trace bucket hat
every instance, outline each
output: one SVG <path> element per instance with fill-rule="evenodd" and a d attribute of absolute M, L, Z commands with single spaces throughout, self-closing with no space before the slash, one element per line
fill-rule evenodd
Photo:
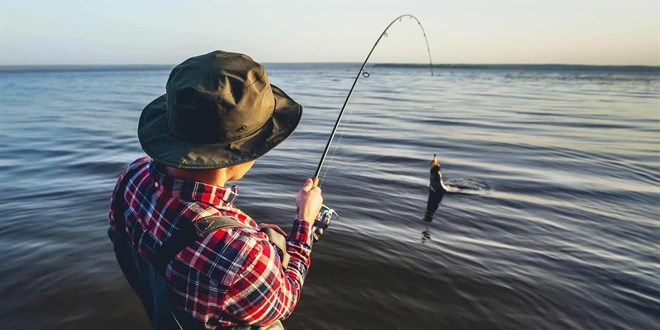
<path fill-rule="evenodd" d="M 215 51 L 210 53 L 190 58 L 174 68 L 169 76 L 166 87 L 166 93 L 148 104 L 142 112 L 138 126 L 138 138 L 143 149 L 152 159 L 169 166 L 186 169 L 210 169 L 227 167 L 247 162 L 262 156 L 287 138 L 297 126 L 302 115 L 303 108 L 276 86 L 270 84 L 265 68 L 247 55 L 222 51 Z"/>

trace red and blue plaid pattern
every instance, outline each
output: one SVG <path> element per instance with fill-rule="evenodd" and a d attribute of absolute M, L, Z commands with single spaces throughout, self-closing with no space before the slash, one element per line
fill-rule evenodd
<path fill-rule="evenodd" d="M 148 259 L 153 257 L 155 252 L 171 235 L 173 229 L 181 221 L 192 221 L 209 216 L 230 216 L 250 227 L 223 229 L 196 241 L 178 254 L 167 267 L 164 276 L 168 282 L 173 309 L 183 310 L 209 328 L 247 324 L 265 325 L 290 316 L 300 296 L 305 276 L 309 268 L 312 242 L 310 224 L 304 221 L 295 220 L 292 230 L 287 239 L 287 251 L 291 257 L 287 269 L 282 269 L 280 252 L 268 242 L 266 235 L 258 231 L 258 224 L 232 204 L 236 196 L 235 190 L 196 182 L 177 179 L 162 174 L 150 157 L 135 160 L 120 177 L 118 183 L 126 182 L 125 196 L 116 196 L 119 187 L 115 187 L 112 199 L 124 198 L 126 209 L 117 210 L 110 208 L 109 225 L 114 229 L 114 214 L 122 211 L 126 220 L 124 235 L 133 242 L 137 251 Z M 133 173 L 130 178 L 123 179 L 129 172 Z"/>

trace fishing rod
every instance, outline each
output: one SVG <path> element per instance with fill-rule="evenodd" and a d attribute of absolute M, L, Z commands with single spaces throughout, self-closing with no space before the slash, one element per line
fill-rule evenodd
<path fill-rule="evenodd" d="M 426 43 L 429 60 L 429 64 L 432 76 L 434 75 L 433 71 L 433 67 L 430 49 L 425 31 L 420 21 L 414 16 L 407 13 L 396 18 L 385 28 L 376 41 L 365 59 L 356 76 L 345 100 L 339 114 L 320 160 L 313 178 L 314 182 L 314 186 L 318 186 L 318 182 L 319 176 L 330 147 L 335 136 L 340 122 L 343 116 L 345 109 L 360 76 L 366 73 L 364 69 L 370 57 L 378 44 L 383 37 L 387 37 L 387 31 L 395 22 L 400 21 L 405 17 L 408 17 L 415 20 L 420 27 Z M 364 76 L 368 78 L 368 75 Z"/>
<path fill-rule="evenodd" d="M 415 16 L 408 14 L 404 14 L 396 18 L 385 28 L 376 41 L 359 69 L 345 100 L 335 123 L 320 160 L 313 178 L 313 187 L 319 186 L 319 176 L 331 145 L 335 136 L 346 107 L 354 89 L 360 76 L 368 77 L 370 75 L 364 69 L 370 57 L 382 38 L 388 36 L 387 31 L 397 21 L 401 22 L 405 16 L 416 21 L 420 28 L 425 39 L 429 60 L 429 64 L 432 77 L 434 74 L 431 53 L 427 37 L 424 29 L 421 23 Z M 333 218 L 339 218 L 335 210 L 323 205 L 313 227 L 313 235 L 314 241 L 318 241 L 320 237 L 328 226 Z"/>

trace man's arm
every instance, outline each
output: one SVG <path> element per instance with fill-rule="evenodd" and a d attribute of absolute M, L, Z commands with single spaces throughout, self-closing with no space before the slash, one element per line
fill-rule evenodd
<path fill-rule="evenodd" d="M 238 278 L 230 287 L 228 294 L 230 308 L 229 312 L 237 320 L 245 324 L 256 324 L 265 325 L 287 317 L 291 314 L 299 299 L 306 274 L 309 268 L 312 244 L 312 224 L 322 205 L 321 189 L 313 186 L 310 178 L 295 199 L 298 209 L 298 219 L 294 221 L 293 228 L 287 240 L 287 251 L 291 257 L 286 271 L 282 269 L 281 262 L 275 248 L 266 240 L 255 240 L 254 244 Z"/>

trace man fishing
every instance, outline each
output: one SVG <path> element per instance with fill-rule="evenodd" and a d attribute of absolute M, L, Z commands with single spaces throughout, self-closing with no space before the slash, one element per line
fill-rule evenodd
<path fill-rule="evenodd" d="M 148 156 L 135 161 L 122 173 L 114 190 L 109 217 L 109 232 L 119 264 L 132 287 L 141 299 L 154 329 L 182 328 L 187 329 L 246 328 L 250 325 L 266 326 L 270 329 L 281 328 L 280 320 L 288 317 L 296 306 L 309 267 L 312 244 L 312 225 L 322 205 L 321 191 L 309 178 L 295 198 L 298 213 L 285 243 L 276 248 L 273 232 L 285 233 L 275 225 L 258 224 L 233 204 L 237 194 L 237 186 L 225 187 L 227 182 L 241 179 L 257 159 L 286 139 L 299 124 L 303 108 L 269 81 L 264 67 L 246 55 L 218 51 L 188 59 L 174 68 L 167 81 L 166 92 L 144 108 L 138 126 L 138 136 L 142 147 Z"/>

